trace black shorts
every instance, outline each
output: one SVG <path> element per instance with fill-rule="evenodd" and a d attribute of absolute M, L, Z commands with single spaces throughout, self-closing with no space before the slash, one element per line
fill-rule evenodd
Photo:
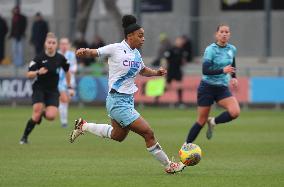
<path fill-rule="evenodd" d="M 180 81 L 178 82 L 182 81 L 182 72 L 178 71 L 173 71 L 175 72 L 168 72 L 167 77 L 167 83 L 171 83 L 173 80 Z"/>
<path fill-rule="evenodd" d="M 209 84 L 203 81 L 201 81 L 199 87 L 198 86 L 197 102 L 198 106 L 210 106 L 215 102 L 213 101 L 217 102 L 225 98 L 232 96 L 232 95 L 228 87 L 226 86 L 218 86 Z"/>
<path fill-rule="evenodd" d="M 37 89 L 33 89 L 32 100 L 32 104 L 39 103 L 44 103 L 46 107 L 47 106 L 54 106 L 58 107 L 59 105 L 59 97 L 60 95 L 58 90 L 47 90 Z"/>

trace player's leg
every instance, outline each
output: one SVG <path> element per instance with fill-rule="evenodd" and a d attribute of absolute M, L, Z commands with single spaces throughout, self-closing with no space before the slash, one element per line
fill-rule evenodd
<path fill-rule="evenodd" d="M 120 142 L 124 140 L 127 135 L 129 131 L 126 127 L 125 129 L 125 124 L 130 124 L 133 120 L 133 116 L 129 118 L 129 114 L 131 114 L 132 105 L 124 101 L 131 100 L 128 97 L 120 94 L 109 94 L 106 101 L 106 107 L 109 114 L 112 120 L 111 121 L 112 125 L 104 124 L 91 123 L 87 122 L 81 118 L 77 119 L 75 123 L 75 127 L 70 136 L 70 142 L 73 143 L 75 139 L 86 131 L 90 132 L 100 137 L 109 138 Z M 121 124 L 118 123 L 119 120 Z"/>
<path fill-rule="evenodd" d="M 182 82 L 182 78 L 183 76 L 181 71 L 179 71 L 181 70 L 177 71 L 176 80 L 177 89 L 178 101 L 179 106 L 182 107 L 183 105 L 183 91 Z"/>
<path fill-rule="evenodd" d="M 33 109 L 32 114 L 32 118 L 31 118 L 27 121 L 25 129 L 22 137 L 20 141 L 20 144 L 24 144 L 28 143 L 28 137 L 34 128 L 36 124 L 40 124 L 41 120 L 42 113 L 44 108 L 44 93 L 42 90 L 38 89 L 33 89 L 32 98 Z"/>
<path fill-rule="evenodd" d="M 127 128 L 132 131 L 138 134 L 144 138 L 146 145 L 148 151 L 165 167 L 165 171 L 168 173 L 174 173 L 182 171 L 185 166 L 181 163 L 175 163 L 170 161 L 167 155 L 163 150 L 159 143 L 156 141 L 153 130 L 150 127 L 148 123 L 144 118 L 140 116 L 140 117 L 131 123 Z"/>
<path fill-rule="evenodd" d="M 227 110 L 226 111 L 217 116 L 214 121 L 215 123 L 216 124 L 225 123 L 237 118 L 239 116 L 240 112 L 240 108 L 239 104 L 237 100 L 234 96 L 232 96 L 223 99 L 219 101 L 218 100 L 218 105 L 219 105 Z"/>
<path fill-rule="evenodd" d="M 68 123 L 68 108 L 69 100 L 70 100 L 68 95 L 65 91 L 61 91 L 63 92 L 60 92 L 60 101 L 59 106 L 58 110 L 59 108 L 59 113 L 61 125 L 64 128 L 66 128 Z"/>
<path fill-rule="evenodd" d="M 30 118 L 27 122 L 23 135 L 20 141 L 20 144 L 27 144 L 28 142 L 28 137 L 30 133 L 31 133 L 35 126 L 40 120 L 44 106 L 44 104 L 42 103 L 37 103 L 33 104 L 33 106 L 32 118 Z"/>
<path fill-rule="evenodd" d="M 111 125 L 107 124 L 103 124 L 91 123 L 87 122 L 83 124 L 82 129 L 83 131 L 87 131 L 100 137 L 113 139 L 114 140 L 121 142 L 125 139 L 128 134 L 129 130 L 127 128 L 123 128 L 120 124 L 113 119 L 111 119 Z"/>
<path fill-rule="evenodd" d="M 81 118 L 79 118 L 75 123 L 75 128 L 72 132 L 70 136 L 70 142 L 73 143 L 77 137 L 87 131 L 97 136 L 104 138 L 109 138 L 119 142 L 121 142 L 125 139 L 129 132 L 129 129 L 125 128 L 122 127 L 118 122 L 113 119 L 111 119 L 111 125 L 107 124 L 101 124 L 88 122 L 84 120 Z"/>
<path fill-rule="evenodd" d="M 178 104 L 181 108 L 183 104 L 183 94 L 182 83 L 181 79 L 176 81 L 177 89 L 178 103 Z"/>
<path fill-rule="evenodd" d="M 211 106 L 199 106 L 197 109 L 197 111 L 198 115 L 197 120 L 193 125 L 189 131 L 186 141 L 186 143 L 192 143 L 197 137 L 203 127 L 207 121 L 208 117 L 210 112 Z"/>
<path fill-rule="evenodd" d="M 206 84 L 201 81 L 201 82 L 198 89 L 197 102 L 198 106 L 197 111 L 198 115 L 197 120 L 193 125 L 189 131 L 186 141 L 187 143 L 191 143 L 195 140 L 203 126 L 204 126 L 208 118 L 208 116 L 210 112 L 211 106 L 214 102 L 214 97 L 211 92 L 212 92 L 210 87 Z"/>
<path fill-rule="evenodd" d="M 155 145 L 157 143 L 155 139 L 153 130 L 150 127 L 148 123 L 144 118 L 140 116 L 128 126 L 128 129 L 140 135 L 144 138 L 146 145 L 147 149 L 148 148 Z"/>
<path fill-rule="evenodd" d="M 111 120 L 112 126 L 113 128 L 111 132 L 111 139 L 115 140 L 119 142 L 122 142 L 127 136 L 129 132 L 129 129 L 127 128 L 122 128 L 122 126 L 116 121 L 112 119 Z"/>
<path fill-rule="evenodd" d="M 216 102 L 220 105 L 220 106 L 226 109 L 226 110 L 216 117 L 209 117 L 207 122 L 208 124 L 208 129 L 206 135 L 208 139 L 211 139 L 213 134 L 214 127 L 218 124 L 225 123 L 230 121 L 238 117 L 240 113 L 240 108 L 238 102 L 234 96 L 229 96 L 223 98 Z"/>

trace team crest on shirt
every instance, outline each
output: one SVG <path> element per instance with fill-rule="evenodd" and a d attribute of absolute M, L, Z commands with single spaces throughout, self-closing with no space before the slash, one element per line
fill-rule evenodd
<path fill-rule="evenodd" d="M 31 67 L 37 63 L 33 61 L 31 61 L 29 65 L 29 67 Z"/>
<path fill-rule="evenodd" d="M 233 58 L 233 54 L 232 50 L 230 50 L 226 53 L 232 58 Z"/>

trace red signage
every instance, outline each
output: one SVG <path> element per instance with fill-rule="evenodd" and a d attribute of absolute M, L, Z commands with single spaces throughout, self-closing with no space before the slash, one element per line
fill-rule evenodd
<path fill-rule="evenodd" d="M 145 88 L 147 81 L 153 79 L 151 78 L 150 78 L 141 77 L 137 78 L 136 83 L 139 89 L 138 91 L 135 95 L 135 101 L 137 102 L 148 103 L 152 103 L 156 102 L 164 104 L 170 104 L 177 103 L 178 101 L 177 90 L 176 92 L 177 88 L 178 85 L 174 82 L 169 86 L 167 88 L 164 94 L 161 96 L 157 98 L 151 97 L 145 95 Z M 200 77 L 198 76 L 185 76 L 182 81 L 183 97 L 182 99 L 184 103 L 196 103 L 197 99 L 197 91 L 200 81 Z M 230 88 L 233 94 L 237 98 L 239 102 L 243 103 L 247 103 L 249 100 L 249 82 L 248 78 L 244 77 L 240 77 L 239 79 L 238 77 L 239 84 L 237 89 Z"/>

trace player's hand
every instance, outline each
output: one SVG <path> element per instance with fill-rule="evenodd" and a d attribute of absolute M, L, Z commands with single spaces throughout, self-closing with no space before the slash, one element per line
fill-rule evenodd
<path fill-rule="evenodd" d="M 41 75 L 46 74 L 48 71 L 48 69 L 44 67 L 42 67 L 38 70 L 38 74 Z"/>
<path fill-rule="evenodd" d="M 85 57 L 89 56 L 90 52 L 90 49 L 88 48 L 81 48 L 76 51 L 76 56 L 79 57 Z"/>
<path fill-rule="evenodd" d="M 232 78 L 231 81 L 232 86 L 235 88 L 239 87 L 238 86 L 238 80 L 236 78 Z"/>
<path fill-rule="evenodd" d="M 69 96 L 73 97 L 75 94 L 75 90 L 72 88 L 68 88 L 68 92 Z"/>
<path fill-rule="evenodd" d="M 161 67 L 157 70 L 157 76 L 162 76 L 167 74 L 167 70 L 165 68 Z"/>
<path fill-rule="evenodd" d="M 234 73 L 235 72 L 235 68 L 230 65 L 229 65 L 225 67 L 224 66 L 223 71 L 225 73 Z"/>

